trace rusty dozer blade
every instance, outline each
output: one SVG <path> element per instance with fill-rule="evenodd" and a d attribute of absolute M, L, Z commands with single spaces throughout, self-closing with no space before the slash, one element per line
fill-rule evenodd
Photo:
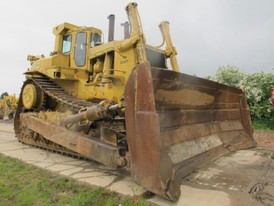
<path fill-rule="evenodd" d="M 252 135 L 253 133 L 249 111 L 246 101 L 245 96 L 241 90 L 197 77 L 158 68 L 151 68 L 148 62 L 138 65 L 132 72 L 127 83 L 125 91 L 126 109 L 125 111 L 128 143 L 131 160 L 131 172 L 133 179 L 150 191 L 173 201 L 179 200 L 180 192 L 181 179 L 202 165 L 231 151 L 252 147 L 256 145 Z"/>

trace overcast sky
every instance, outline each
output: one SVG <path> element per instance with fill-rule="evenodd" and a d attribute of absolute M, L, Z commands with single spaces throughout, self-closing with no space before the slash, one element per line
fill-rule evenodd
<path fill-rule="evenodd" d="M 228 65 L 233 65 L 240 68 L 246 72 L 274 72 L 274 35 L 274 0 L 138 0 L 138 7 L 147 41 L 150 45 L 159 45 L 162 41 L 158 25 L 163 19 L 170 22 L 171 37 L 178 52 L 178 60 L 182 72 L 203 77 L 214 74 L 219 66 Z M 51 29 L 60 23 L 67 22 L 81 26 L 93 26 L 102 29 L 107 40 L 108 14 L 116 14 L 115 39 L 122 39 L 123 29 L 120 24 L 126 21 L 127 17 L 124 8 L 131 1 L 121 0 L 60 0 L 56 1 L 26 0 L 10 0 L 8 1 L 0 1 L 0 19 L 1 25 L 0 40 L 0 57 L 1 61 L 0 78 L 0 94 L 5 91 L 18 94 L 24 78 L 23 73 L 30 66 L 26 59 L 28 54 L 36 55 L 45 54 L 47 57 L 54 47 L 54 36 Z"/>

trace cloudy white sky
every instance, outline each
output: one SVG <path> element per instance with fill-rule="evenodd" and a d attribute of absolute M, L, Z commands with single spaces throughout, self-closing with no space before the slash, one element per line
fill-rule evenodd
<path fill-rule="evenodd" d="M 214 74 L 219 66 L 228 65 L 234 65 L 246 72 L 274 72 L 274 26 L 274 0 L 136 0 L 148 43 L 154 45 L 159 45 L 162 41 L 158 25 L 163 19 L 170 22 L 171 35 L 178 52 L 178 60 L 182 72 L 203 77 Z M 0 1 L 0 19 L 1 25 L 0 40 L 0 57 L 1 61 L 0 76 L 0 93 L 5 92 L 19 94 L 20 88 L 24 79 L 23 73 L 30 66 L 26 59 L 28 54 L 37 55 L 42 54 L 49 55 L 54 46 L 54 37 L 52 33 L 53 26 L 66 22 L 82 26 L 94 26 L 103 30 L 106 40 L 108 24 L 107 15 L 112 14 L 116 15 L 115 39 L 122 39 L 123 29 L 119 24 L 125 22 L 127 18 L 124 8 L 131 1 L 125 0 L 60 0 L 56 1 L 26 0 L 10 0 L 8 1 Z"/>

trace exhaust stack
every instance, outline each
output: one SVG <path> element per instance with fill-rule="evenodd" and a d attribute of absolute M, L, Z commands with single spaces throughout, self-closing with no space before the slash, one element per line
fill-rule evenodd
<path fill-rule="evenodd" d="M 121 26 L 125 27 L 124 28 L 124 39 L 128 39 L 130 36 L 130 31 L 129 22 L 126 21 L 125 23 L 121 23 Z"/>
<path fill-rule="evenodd" d="M 110 42 L 114 40 L 114 29 L 115 19 L 115 15 L 112 14 L 108 16 L 109 22 L 109 29 L 108 38 L 108 42 Z"/>

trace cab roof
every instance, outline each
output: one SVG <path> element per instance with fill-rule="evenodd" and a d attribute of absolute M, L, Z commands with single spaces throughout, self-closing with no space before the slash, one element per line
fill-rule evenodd
<path fill-rule="evenodd" d="M 78 26 L 65 22 L 61 24 L 54 27 L 53 30 L 54 35 L 57 35 L 65 33 L 69 31 L 78 31 L 76 30 L 83 31 L 91 31 L 97 33 L 102 34 L 102 31 L 101 30 L 94 27 L 88 27 Z"/>

